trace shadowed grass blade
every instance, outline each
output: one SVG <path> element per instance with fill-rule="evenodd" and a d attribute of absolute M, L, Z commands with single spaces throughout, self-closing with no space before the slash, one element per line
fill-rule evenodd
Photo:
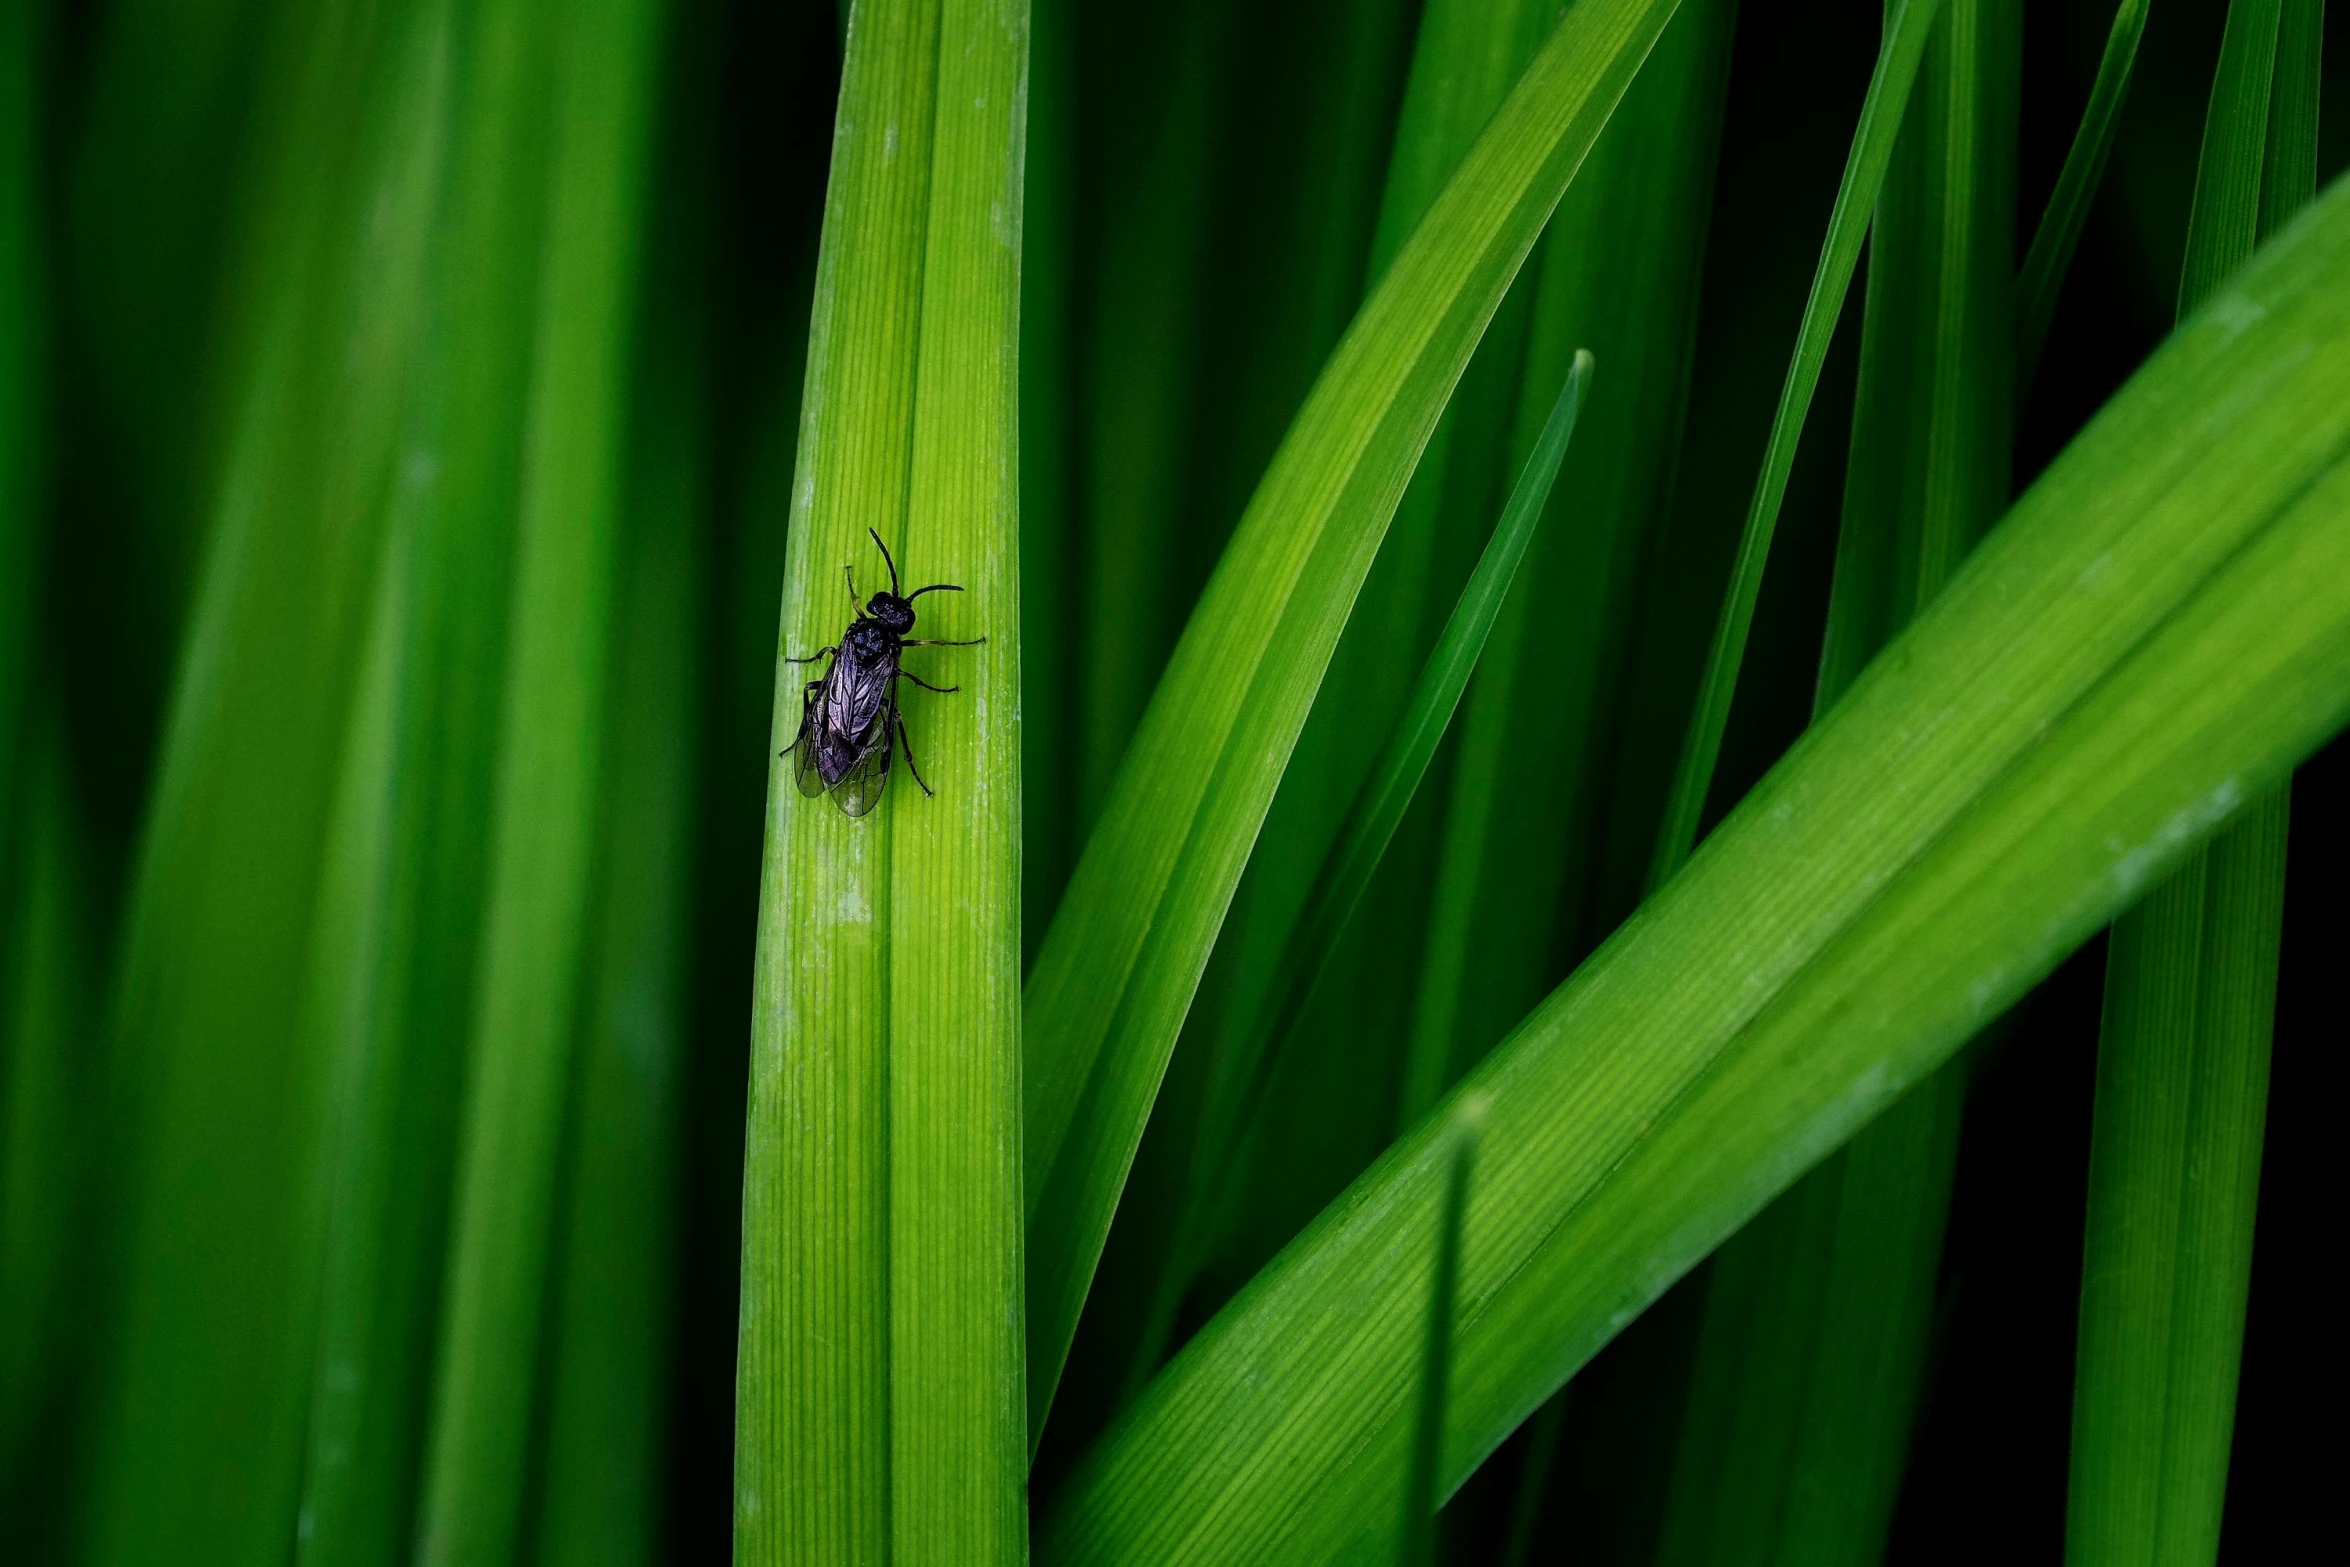
<path fill-rule="evenodd" d="M 1400 1567 L 1427 1567 L 1436 1557 L 1438 1492 L 1459 1284 L 1463 1229 L 1484 1102 L 1472 1094 L 1457 1103 L 1450 1118 L 1450 1160 L 1430 1268 L 1418 1404 L 1395 1558 Z"/>
<path fill-rule="evenodd" d="M 2256 797 L 2237 822 L 2114 926 L 2109 952 L 2090 1161 L 2065 1554 L 2074 1567 L 2127 1563 L 2210 1564 L 2218 1550 L 2249 1279 L 2283 914 L 2287 796 L 2281 785 Z M 2309 0 L 2237 0 L 2230 6 L 2204 132 L 2181 282 L 2181 311 L 2195 308 L 2244 264 L 2259 236 L 2309 198 L 2315 164 L 2319 3 Z"/>
<path fill-rule="evenodd" d="M 1020 939 L 1021 845 L 1019 474 L 1019 323 L 1027 0 L 950 0 L 941 9 L 907 505 L 901 558 L 909 586 L 945 581 L 967 590 L 924 600 L 925 636 L 987 639 L 981 646 L 912 651 L 908 660 L 925 680 L 961 689 L 950 697 L 909 690 L 908 750 L 936 795 L 903 791 L 883 826 L 890 833 L 886 968 L 889 1094 L 887 1183 L 891 1560 L 898 1564 L 1024 1564 L 1027 1539 L 1021 1249 Z"/>
<path fill-rule="evenodd" d="M 419 1526 L 418 1561 L 434 1566 L 507 1562 L 522 1529 L 543 1311 L 554 1248 L 556 1189 L 587 934 L 628 387 L 660 24 L 649 0 L 591 0 L 562 14 L 543 270 L 538 295 L 478 986 Z"/>
<path fill-rule="evenodd" d="M 1466 1224 L 1446 1488 L 1696 1259 L 1959 1044 L 2350 713 L 2350 186 L 2342 187 L 2185 326 L 2039 481 L 1939 598 L 1723 824 L 1686 869 L 1462 1085 L 1491 1103 Z M 1042 1561 L 1333 1560 L 1385 1537 L 1384 1488 L 1407 1444 L 1420 1290 L 1396 1265 L 1436 1212 L 1444 1160 L 1434 1123 L 1400 1143 L 1179 1356 L 1061 1493 L 1041 1539 Z"/>
<path fill-rule="evenodd" d="M 269 22 L 246 221 L 237 239 L 226 381 L 206 561 L 180 662 L 131 892 L 118 987 L 104 1284 L 78 1519 L 85 1561 L 241 1562 L 285 1555 L 295 1528 L 325 1237 L 333 1062 L 317 1024 L 346 1015 L 354 974 L 336 942 L 371 913 L 347 901 L 364 883 L 322 877 L 357 670 L 424 316 L 443 128 L 430 5 L 287 8 Z"/>
<path fill-rule="evenodd" d="M 1384 744 L 1319 869 L 1302 912 L 1286 936 L 1264 1001 L 1254 1016 L 1239 1019 L 1243 1048 L 1223 1063 L 1200 1127 L 1169 1259 L 1150 1309 L 1131 1377 L 1130 1397 L 1162 1360 L 1177 1308 L 1198 1264 L 1204 1224 L 1233 1196 L 1233 1151 L 1242 1144 L 1305 1008 L 1414 797 L 1443 738 L 1542 517 L 1588 389 L 1594 361 L 1580 352 L 1480 560 L 1427 660 L 1405 711 Z"/>
<path fill-rule="evenodd" d="M 1419 452 L 1482 331 L 1551 210 L 1673 9 L 1672 0 L 1590 0 L 1571 9 L 1350 328 L 1267 473 L 1176 652 L 1038 961 L 1025 1007 L 1030 1425 L 1040 1425 L 1149 1108 L 1229 899 L 1349 608 Z"/>
<path fill-rule="evenodd" d="M 42 413 L 43 311 L 38 282 L 37 247 L 47 225 L 39 221 L 41 126 L 44 108 L 42 46 L 47 32 L 44 5 L 25 0 L 0 17 L 0 857 L 5 846 L 25 765 L 21 759 L 42 518 L 40 467 Z"/>
<path fill-rule="evenodd" d="M 1722 1247 L 1706 1286 L 1705 1314 L 1658 1559 L 1664 1563 L 1873 1564 L 1882 1557 L 1902 1477 L 1924 1361 L 1956 1154 L 1965 1074 L 1955 1065 L 1932 1074 Z M 1837 561 L 1814 716 L 1830 711 L 1873 656 L 1941 589 L 2008 496 L 2012 391 L 2010 298 L 2021 15 L 2005 0 L 1948 0 L 1937 23 L 1873 221 L 1858 387 Z"/>
<path fill-rule="evenodd" d="M 526 0 L 455 17 L 443 6 L 426 43 L 453 56 L 446 113 L 449 168 L 435 221 L 426 361 L 403 421 L 403 458 L 379 592 L 393 646 L 393 733 L 379 758 L 346 757 L 346 785 L 390 818 L 376 825 L 355 811 L 351 829 L 377 838 L 367 882 L 374 950 L 351 958 L 367 987 L 331 1029 L 336 1072 L 328 1221 L 297 1560 L 358 1566 L 404 1562 L 411 1549 L 466 1061 L 504 665 L 517 486 L 546 186 L 554 34 L 548 8 Z"/>
<path fill-rule="evenodd" d="M 1882 43 L 1833 210 L 1745 524 L 1693 715 L 1670 791 L 1648 877 L 1651 890 L 1672 878 L 1691 851 L 1719 753 L 1774 531 L 1804 423 L 1864 240 L 1940 0 L 1895 0 L 1885 17 Z"/>
<path fill-rule="evenodd" d="M 1561 976 L 1557 966 L 1587 895 L 1599 768 L 1615 721 L 1637 586 L 1679 441 L 1735 8 L 1721 0 L 1683 5 L 1555 216 L 1544 245 L 1517 421 L 1524 442 L 1576 342 L 1590 341 L 1611 366 L 1609 389 L 1568 458 L 1558 505 L 1573 497 L 1573 523 L 1543 530 L 1495 628 L 1464 713 L 1412 1023 L 1406 1092 L 1399 1099 L 1395 1127 L 1406 1129 Z"/>
<path fill-rule="evenodd" d="M 2146 19 L 2149 0 L 2120 0 L 2080 124 L 2016 281 L 2016 377 L 2019 390 L 2030 386 L 2066 275 L 2112 147 Z"/>

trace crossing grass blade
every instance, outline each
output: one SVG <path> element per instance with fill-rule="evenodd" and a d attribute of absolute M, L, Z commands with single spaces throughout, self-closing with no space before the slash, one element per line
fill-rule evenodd
<path fill-rule="evenodd" d="M 778 662 L 755 993 L 736 1432 L 735 1550 L 742 1561 L 1015 1560 L 1024 1538 L 1025 1423 L 1019 1337 L 1019 781 L 1018 376 L 1025 4 L 866 0 L 852 14 L 813 311 L 778 658 L 798 658 L 840 639 L 842 562 L 879 572 L 865 529 L 875 527 L 916 584 L 955 582 L 966 591 L 924 601 L 920 636 L 987 639 L 981 647 L 911 651 L 909 665 L 954 696 L 906 695 L 911 753 L 936 795 L 900 775 L 877 814 L 859 821 L 797 794 L 782 754 L 799 728 L 806 666 Z"/>
<path fill-rule="evenodd" d="M 1671 0 L 1594 0 L 1571 9 L 1364 307 L 1291 429 L 1179 645 L 1035 967 L 1025 1005 L 1030 1423 L 1040 1426 L 1151 1103 L 1228 901 L 1348 610 L 1420 450 L 1481 333 L 1551 210 L 1673 9 Z"/>
<path fill-rule="evenodd" d="M 1897 0 L 1886 12 L 1882 42 L 1831 217 L 1751 502 L 1690 726 L 1674 776 L 1647 879 L 1652 890 L 1671 878 L 1690 854 L 1719 755 L 1778 516 L 1804 423 L 1864 240 L 1940 0 Z"/>
<path fill-rule="evenodd" d="M 2086 107 L 2039 225 L 2035 231 L 2016 284 L 2016 368 L 2018 389 L 2029 389 L 2063 283 L 2109 157 L 2146 19 L 2149 0 L 2120 0 Z"/>
<path fill-rule="evenodd" d="M 1242 1019 L 1243 1048 L 1222 1063 L 1201 1123 L 1168 1258 L 1144 1324 L 1128 1396 L 1157 1368 L 1195 1268 L 1206 1222 L 1231 1198 L 1232 1153 L 1241 1144 L 1315 988 L 1434 759 L 1543 514 L 1592 378 L 1592 357 L 1579 353 L 1506 508 L 1423 670 L 1404 713 L 1389 736 L 1323 860 L 1303 910 L 1284 940 L 1272 983 L 1256 1015 Z"/>
<path fill-rule="evenodd" d="M 1849 1136 L 2350 714 L 2350 321 L 2350 188 L 2338 188 L 2179 331 L 2040 480 L 1943 593 L 1724 823 L 1686 869 L 1462 1085 L 1491 1102 L 1466 1228 L 1444 1486 L 1448 1489 L 1658 1292 L 1819 1157 Z M 1423 1276 L 1404 1237 L 1425 1234 L 1442 1186 L 1442 1138 L 1433 1125 L 1405 1139 L 1178 1356 L 1061 1492 L 1039 1542 L 1041 1561 L 1332 1560 L 1374 1546 L 1380 1488 L 1405 1451 Z"/>
<path fill-rule="evenodd" d="M 2090 1161 L 2066 1542 L 2068 1563 L 2146 1562 L 2211 1563 L 2218 1549 L 2249 1280 L 2283 915 L 2287 798 L 2283 785 L 2257 795 L 2238 821 L 2115 925 L 2109 952 Z M 2201 303 L 2251 255 L 2256 239 L 2307 200 L 2314 179 L 2320 3 L 2236 0 L 2230 9 L 2206 121 L 2181 284 L 2182 312 Z"/>
<path fill-rule="evenodd" d="M 588 919 L 629 372 L 660 24 L 646 0 L 597 0 L 563 14 L 549 158 L 544 267 L 536 307 L 478 983 L 418 1529 L 417 1558 L 428 1565 L 506 1562 L 522 1527 L 543 1312 L 553 1250 L 556 1189 Z"/>

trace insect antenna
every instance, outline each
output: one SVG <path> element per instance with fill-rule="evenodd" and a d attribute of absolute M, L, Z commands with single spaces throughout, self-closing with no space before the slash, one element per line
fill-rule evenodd
<path fill-rule="evenodd" d="M 966 591 L 961 585 L 942 583 L 923 587 L 910 594 L 904 596 L 909 601 L 931 591 Z"/>
<path fill-rule="evenodd" d="M 899 594 L 899 580 L 894 560 L 877 531 L 869 527 L 868 532 L 883 555 L 889 570 L 893 595 Z"/>

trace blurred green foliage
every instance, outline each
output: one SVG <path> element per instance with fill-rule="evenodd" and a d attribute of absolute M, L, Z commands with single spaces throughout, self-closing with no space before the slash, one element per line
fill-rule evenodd
<path fill-rule="evenodd" d="M 859 11 L 833 0 L 14 0 L 0 7 L 0 1552 L 13 1562 L 723 1560 L 736 1547 L 739 1306 L 755 945 L 803 391 L 846 37 Z M 1041 1434 L 1029 1504 L 1041 1521 L 1210 1325 L 1640 907 L 1888 6 L 1684 0 L 1465 353 L 1246 851 L 1171 1047 Z M 2306 1531 L 2327 1492 L 2294 1432 L 2321 1403 L 2323 929 L 2342 867 L 2340 753 L 2302 771 L 2242 890 L 2259 918 L 2121 943 L 2100 1059 L 2101 946 L 2094 941 L 1960 1057 L 1622 1330 L 1575 1377 L 1573 1397 L 1479 1466 L 1425 1444 L 1441 1561 L 2242 1560 Z M 933 1018 L 998 1018 L 1087 845 L 1244 510 L 1339 343 L 1563 14 L 1598 0 L 1036 0 L 1028 8 L 1017 341 L 1017 587 L 963 603 L 1017 671 L 1020 839 L 981 854 L 962 817 L 908 826 L 934 907 L 974 897 L 999 959 L 982 997 L 939 978 Z M 1719 760 L 1682 791 L 1701 844 L 2161 343 L 2350 153 L 2317 0 L 1945 0 L 1842 308 L 1823 306 L 1809 413 L 1783 433 L 1784 491 L 1748 635 L 1717 680 Z M 1465 696 L 1261 1085 L 1255 1029 L 1319 868 L 1582 348 L 1599 368 L 1549 504 Z M 2135 42 L 2103 166 L 2081 162 L 2076 246 L 2010 299 L 2109 39 Z M 1010 1195 L 946 1156 L 1005 1149 L 934 1098 L 938 1198 L 971 1199 L 899 1260 L 999 1225 Z M 2120 1234 L 2204 1136 L 2235 1182 L 2131 1253 Z M 2125 1054 L 2183 992 L 2236 1000 L 2241 1048 Z M 2149 1451 L 2194 1482 L 2163 1482 L 2183 1520 L 2155 1555 L 2100 1523 L 2133 1512 Z M 1013 1299 L 958 1295 L 900 1322 L 918 1333 L 1023 1321 Z M 2181 1305 L 2176 1348 L 2148 1349 L 2146 1301 L 2208 1274 L 2215 1303 Z M 1435 1208 L 1384 1276 L 1415 1313 L 1436 1250 Z M 1478 1179 L 1512 1168 L 1507 1116 L 1479 1144 Z M 809 604 L 837 616 L 836 560 L 811 558 Z M 951 1485 L 923 1492 L 934 1545 L 955 1535 Z M 1457 1408 L 1502 1409 L 1446 1349 Z M 2191 1134 L 2148 1110 L 2220 1092 Z"/>

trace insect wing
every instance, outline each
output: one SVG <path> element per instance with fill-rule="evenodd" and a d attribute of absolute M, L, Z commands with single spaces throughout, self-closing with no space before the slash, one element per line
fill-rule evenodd
<path fill-rule="evenodd" d="M 802 721 L 789 753 L 794 757 L 794 774 L 797 787 L 804 796 L 814 797 L 825 793 L 827 788 L 818 767 L 820 692 L 810 691 L 804 695 Z"/>
<path fill-rule="evenodd" d="M 879 802 L 887 783 L 893 761 L 892 728 L 889 709 L 886 705 L 872 731 L 870 741 L 833 787 L 831 797 L 840 810 L 851 818 L 863 817 Z"/>

